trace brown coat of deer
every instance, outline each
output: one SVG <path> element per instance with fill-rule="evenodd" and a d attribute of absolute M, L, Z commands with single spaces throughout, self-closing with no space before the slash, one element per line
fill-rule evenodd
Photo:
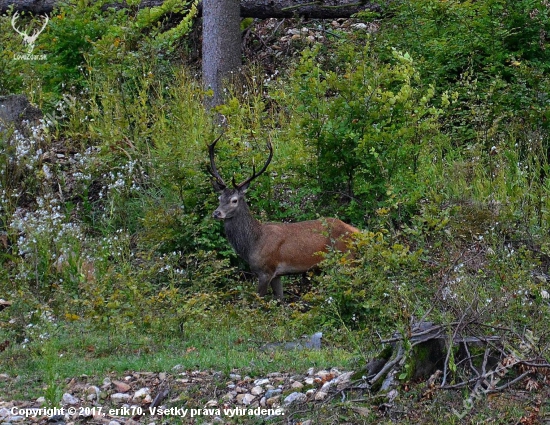
<path fill-rule="evenodd" d="M 253 217 L 245 199 L 245 195 L 250 183 L 266 170 L 273 156 L 272 146 L 268 142 L 269 156 L 263 167 L 257 174 L 253 166 L 253 175 L 239 184 L 232 180 L 233 188 L 228 188 L 216 168 L 214 156 L 215 146 L 221 135 L 209 146 L 210 166 L 209 170 L 214 179 L 212 183 L 215 189 L 221 193 L 219 197 L 220 204 L 213 214 L 214 219 L 223 220 L 227 239 L 240 257 L 247 261 L 251 269 L 259 278 L 258 292 L 261 297 L 265 296 L 270 285 L 276 298 L 282 300 L 283 292 L 280 276 L 303 273 L 315 267 L 323 259 L 319 252 L 325 252 L 332 247 L 343 252 L 348 250 L 349 235 L 360 230 L 337 219 L 330 218 L 292 223 L 261 223 Z"/>

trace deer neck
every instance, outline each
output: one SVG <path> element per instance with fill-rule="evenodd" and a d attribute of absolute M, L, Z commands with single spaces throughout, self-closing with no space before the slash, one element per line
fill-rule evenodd
<path fill-rule="evenodd" d="M 252 215 L 247 205 L 245 204 L 242 210 L 234 216 L 224 221 L 225 232 L 228 240 L 239 256 L 248 262 L 255 246 L 260 237 L 261 229 L 260 230 L 261 224 Z"/>

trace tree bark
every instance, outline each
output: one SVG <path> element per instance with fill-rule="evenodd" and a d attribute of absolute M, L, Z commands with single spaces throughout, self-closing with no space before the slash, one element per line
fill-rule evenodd
<path fill-rule="evenodd" d="M 346 18 L 356 13 L 365 10 L 380 10 L 380 5 L 386 1 L 375 2 L 364 0 L 240 0 L 240 16 L 263 19 L 268 18 L 286 18 L 300 16 L 311 18 L 324 19 Z M 6 13 L 12 5 L 14 11 L 27 12 L 34 14 L 50 14 L 60 0 L 0 0 L 0 13 Z M 142 0 L 139 8 L 158 6 L 162 4 L 165 0 Z M 126 3 L 113 1 L 113 7 L 120 9 L 126 7 Z"/>
<path fill-rule="evenodd" d="M 241 39 L 239 5 L 239 0 L 203 0 L 203 20 L 202 63 L 203 84 L 208 93 L 205 100 L 207 107 L 212 107 L 223 103 L 223 87 L 226 82 L 236 75 L 242 64 Z"/>

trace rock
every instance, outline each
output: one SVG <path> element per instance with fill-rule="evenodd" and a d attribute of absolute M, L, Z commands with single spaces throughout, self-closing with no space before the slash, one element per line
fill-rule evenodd
<path fill-rule="evenodd" d="M 298 392 L 293 392 L 286 397 L 283 402 L 284 405 L 288 405 L 294 402 L 302 402 L 306 401 L 307 397 L 305 394 Z"/>
<path fill-rule="evenodd" d="M 314 376 L 315 372 L 315 369 L 312 367 L 308 369 L 307 374 L 309 376 Z"/>
<path fill-rule="evenodd" d="M 230 379 L 240 381 L 241 379 L 241 375 L 237 374 L 233 374 L 233 373 L 229 375 Z"/>
<path fill-rule="evenodd" d="M 316 401 L 320 401 L 324 400 L 327 396 L 328 394 L 326 392 L 322 391 L 318 391 L 315 395 L 314 400 Z"/>
<path fill-rule="evenodd" d="M 328 393 L 329 390 L 331 386 L 332 385 L 330 381 L 329 382 L 325 382 L 321 388 L 320 387 L 320 391 L 322 391 Z"/>
<path fill-rule="evenodd" d="M 315 381 L 313 377 L 309 377 L 304 379 L 304 384 L 309 386 L 314 385 Z"/>
<path fill-rule="evenodd" d="M 254 401 L 256 397 L 254 395 L 250 394 L 245 394 L 244 399 L 243 397 L 242 404 L 245 405 L 249 405 Z"/>
<path fill-rule="evenodd" d="M 109 425 L 122 425 L 117 421 L 111 420 L 113 421 L 109 421 L 108 424 Z"/>
<path fill-rule="evenodd" d="M 309 339 L 306 339 L 303 344 L 305 348 L 316 349 L 318 350 L 322 348 L 321 347 L 322 332 L 317 332 L 309 337 Z"/>
<path fill-rule="evenodd" d="M 17 128 L 21 128 L 23 121 L 29 122 L 29 124 L 38 122 L 43 116 L 42 111 L 39 109 L 31 105 L 25 95 L 8 95 L 6 96 L 0 96 L 0 130 L 3 130 L 5 124 L 14 124 Z"/>
<path fill-rule="evenodd" d="M 124 393 L 128 392 L 131 388 L 132 387 L 128 384 L 124 382 L 118 381 L 117 382 L 116 380 L 111 382 L 115 385 L 116 390 L 120 393 Z"/>
<path fill-rule="evenodd" d="M 11 413 L 10 410 L 4 407 L 2 408 L 0 408 L 0 419 L 2 419 L 7 418 L 10 414 Z"/>
<path fill-rule="evenodd" d="M 308 399 L 315 396 L 313 395 L 318 391 L 314 389 L 310 389 L 305 393 L 308 398 Z"/>
<path fill-rule="evenodd" d="M 364 23 L 354 23 L 356 24 L 352 24 L 351 27 L 358 30 L 365 30 L 369 27 Z"/>
<path fill-rule="evenodd" d="M 36 399 L 36 403 L 40 404 L 41 405 L 45 403 L 46 403 L 46 401 L 45 397 L 42 396 Z"/>
<path fill-rule="evenodd" d="M 267 400 L 265 396 L 263 396 L 260 400 L 260 405 L 261 407 L 265 407 L 266 405 L 266 400 Z"/>
<path fill-rule="evenodd" d="M 158 376 L 159 380 L 162 381 L 166 380 L 167 375 L 166 372 L 160 372 Z"/>
<path fill-rule="evenodd" d="M 247 394 L 238 394 L 236 398 L 237 403 L 245 405 L 250 405 L 255 398 L 256 397 L 251 394 Z"/>
<path fill-rule="evenodd" d="M 88 394 L 86 398 L 89 401 L 99 401 L 100 397 L 100 391 L 99 387 L 95 386 L 90 386 L 86 388 L 86 393 Z"/>
<path fill-rule="evenodd" d="M 135 392 L 134 396 L 133 397 L 134 400 L 144 399 L 146 396 L 150 394 L 150 390 L 148 387 L 144 387 Z"/>
<path fill-rule="evenodd" d="M 229 401 L 233 400 L 237 395 L 238 394 L 234 391 L 231 391 L 222 396 L 222 400 Z"/>
<path fill-rule="evenodd" d="M 317 377 L 318 377 L 322 380 L 326 380 L 329 376 L 330 374 L 331 376 L 330 372 L 329 372 L 325 370 L 320 370 L 322 371 L 317 372 Z"/>
<path fill-rule="evenodd" d="M 111 400 L 116 403 L 121 403 L 129 401 L 131 398 L 132 397 L 128 394 L 122 393 L 115 393 L 110 396 Z"/>
<path fill-rule="evenodd" d="M 8 424 L 12 422 L 22 422 L 26 419 L 25 418 L 24 416 L 14 415 L 15 416 L 11 416 L 5 419 L 9 420 L 7 421 Z"/>
<path fill-rule="evenodd" d="M 266 399 L 269 399 L 282 393 L 282 389 L 276 388 L 277 389 L 272 389 L 268 390 L 265 394 Z"/>
<path fill-rule="evenodd" d="M 100 391 L 99 387 L 93 385 L 86 388 L 86 393 L 89 394 L 96 394 L 100 392 Z"/>
<path fill-rule="evenodd" d="M 106 390 L 108 390 L 109 389 L 111 385 L 111 381 L 108 377 L 104 379 L 103 382 L 101 389 Z"/>
<path fill-rule="evenodd" d="M 3 373 L 1 374 L 0 375 L 0 381 L 6 381 L 10 379 L 10 376 L 7 374 Z"/>
<path fill-rule="evenodd" d="M 218 405 L 218 404 L 217 400 L 213 399 L 211 399 L 206 403 L 205 408 L 213 407 L 217 407 Z"/>
<path fill-rule="evenodd" d="M 254 386 L 260 386 L 271 383 L 270 382 L 270 380 L 266 378 L 262 379 L 259 379 L 255 381 L 254 382 Z"/>
<path fill-rule="evenodd" d="M 273 407 L 274 406 L 279 405 L 280 397 L 282 396 L 278 395 L 267 399 L 266 401 L 266 405 L 269 407 Z"/>
<path fill-rule="evenodd" d="M 256 386 L 252 388 L 250 392 L 251 394 L 256 396 L 259 395 L 263 394 L 264 392 L 263 388 L 260 386 Z"/>
<path fill-rule="evenodd" d="M 79 403 L 79 399 L 68 393 L 64 393 L 62 397 L 62 403 L 65 404 L 71 405 L 75 405 Z"/>
<path fill-rule="evenodd" d="M 292 383 L 291 386 L 292 389 L 299 389 L 303 388 L 303 384 L 301 382 L 297 381 L 296 381 Z"/>

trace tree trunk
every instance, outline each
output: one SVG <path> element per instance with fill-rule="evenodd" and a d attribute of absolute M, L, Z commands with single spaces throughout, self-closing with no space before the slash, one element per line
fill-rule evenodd
<path fill-rule="evenodd" d="M 378 3 L 362 0 L 240 0 L 240 16 L 263 19 L 268 18 L 285 18 L 299 16 L 322 19 L 346 18 L 363 10 L 380 10 L 380 4 L 387 2 L 382 0 Z M 6 13 L 11 5 L 15 11 L 37 14 L 51 13 L 60 0 L 0 0 L 0 13 Z M 142 0 L 139 8 L 158 6 L 162 4 L 165 0 Z M 119 9 L 126 7 L 126 3 L 114 1 L 112 6 Z"/>
<path fill-rule="evenodd" d="M 223 103 L 223 87 L 225 83 L 234 79 L 233 76 L 237 75 L 242 63 L 239 0 L 203 0 L 203 30 L 202 53 L 202 64 L 203 82 L 205 89 L 211 91 L 206 98 L 206 103 L 209 108 Z"/>

